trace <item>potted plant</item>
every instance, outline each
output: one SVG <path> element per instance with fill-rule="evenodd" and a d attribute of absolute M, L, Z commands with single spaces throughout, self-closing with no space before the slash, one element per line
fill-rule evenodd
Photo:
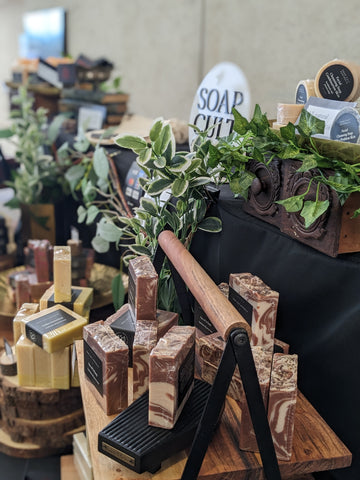
<path fill-rule="evenodd" d="M 24 242 L 29 238 L 47 238 L 53 245 L 56 241 L 55 220 L 55 205 L 61 203 L 65 192 L 69 191 L 64 175 L 66 164 L 56 161 L 52 152 L 51 147 L 58 133 L 64 117 L 58 117 L 48 126 L 47 111 L 42 107 L 33 110 L 34 99 L 29 96 L 26 88 L 23 86 L 18 89 L 18 94 L 12 98 L 12 102 L 18 109 L 11 111 L 12 123 L 10 128 L 0 131 L 0 138 L 8 138 L 14 143 L 16 148 L 15 159 L 18 166 L 12 172 L 12 179 L 5 183 L 14 190 L 14 196 L 7 204 L 8 206 L 21 209 L 22 229 L 22 234 Z"/>

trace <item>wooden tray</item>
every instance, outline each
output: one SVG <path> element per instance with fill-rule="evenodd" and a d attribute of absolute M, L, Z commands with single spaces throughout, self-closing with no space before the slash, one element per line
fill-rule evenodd
<path fill-rule="evenodd" d="M 351 463 L 352 457 L 350 452 L 301 393 L 299 393 L 296 412 L 293 454 L 290 462 L 280 462 L 280 470 L 283 478 L 292 478 L 313 472 L 348 467 Z M 236 402 L 227 396 L 224 412 L 220 424 L 206 454 L 198 479 L 203 480 L 260 480 L 264 479 L 260 455 L 241 451 L 238 447 L 237 439 L 241 412 Z M 87 435 L 89 442 L 94 475 L 94 480 L 180 480 L 187 458 L 187 452 L 183 451 L 162 463 L 161 469 L 153 475 L 147 472 L 140 475 L 98 452 L 97 445 L 98 432 L 108 424 L 115 416 L 107 416 L 100 407 L 88 387 L 84 375 L 83 352 L 83 341 L 76 341 L 80 381 L 85 417 Z M 129 379 L 133 376 L 130 368 Z"/>

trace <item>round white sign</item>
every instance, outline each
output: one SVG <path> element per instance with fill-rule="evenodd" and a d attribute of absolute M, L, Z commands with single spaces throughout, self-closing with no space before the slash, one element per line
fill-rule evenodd
<path fill-rule="evenodd" d="M 250 90 L 246 77 L 240 68 L 236 65 L 230 62 L 222 62 L 213 67 L 204 78 L 197 90 L 192 106 L 189 123 L 197 126 L 202 132 L 210 129 L 208 133 L 208 138 L 213 139 L 226 136 L 231 133 L 234 121 L 232 110 L 234 108 L 246 118 L 249 119 L 251 104 Z M 189 126 L 189 144 L 190 149 L 197 135 L 195 130 Z"/>

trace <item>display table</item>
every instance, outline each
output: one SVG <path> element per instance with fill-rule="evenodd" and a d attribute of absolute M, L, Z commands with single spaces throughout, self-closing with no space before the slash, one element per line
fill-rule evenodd
<path fill-rule="evenodd" d="M 351 453 L 333 432 L 301 393 L 299 392 L 296 413 L 293 454 L 290 462 L 280 462 L 280 471 L 284 479 L 296 478 L 301 475 L 311 472 L 341 468 L 351 465 Z M 89 389 L 84 375 L 83 352 L 83 341 L 76 341 L 78 358 L 79 372 L 85 417 L 87 436 L 89 443 L 94 475 L 94 480 L 134 480 L 139 479 L 170 480 L 180 480 L 187 458 L 187 452 L 183 451 L 162 463 L 161 469 L 153 475 L 146 472 L 140 475 L 98 452 L 97 443 L 98 432 L 108 424 L 117 415 L 107 416 L 100 407 Z M 206 455 L 198 478 L 203 479 L 220 480 L 225 478 L 229 480 L 254 479 L 263 479 L 260 455 L 242 451 L 238 449 L 237 435 L 241 413 L 236 402 L 227 396 L 224 412 L 220 424 L 210 445 Z"/>

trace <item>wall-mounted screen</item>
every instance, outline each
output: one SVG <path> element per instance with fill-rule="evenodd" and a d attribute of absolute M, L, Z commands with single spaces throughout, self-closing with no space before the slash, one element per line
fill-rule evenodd
<path fill-rule="evenodd" d="M 20 57 L 31 59 L 35 58 L 62 57 L 66 54 L 66 13 L 64 8 L 60 7 L 43 9 L 27 12 L 23 15 L 23 32 L 20 37 L 19 48 Z"/>

